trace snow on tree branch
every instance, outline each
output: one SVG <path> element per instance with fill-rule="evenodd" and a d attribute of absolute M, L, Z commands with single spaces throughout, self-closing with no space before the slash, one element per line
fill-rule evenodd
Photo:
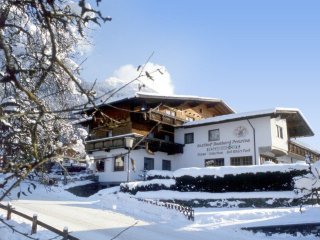
<path fill-rule="evenodd" d="M 80 78 L 80 66 L 83 56 L 83 46 L 90 45 L 87 33 L 92 25 L 110 21 L 111 17 L 104 17 L 101 12 L 93 8 L 84 0 L 77 1 L 53 0 L 0 0 L 0 156 L 3 160 L 2 171 L 13 173 L 19 181 L 27 176 L 29 172 L 51 160 L 67 157 L 78 159 L 86 157 L 82 141 L 85 134 L 74 127 L 69 120 L 72 111 L 83 108 L 84 104 L 95 104 L 95 99 L 91 87 L 87 89 L 82 85 Z M 85 102 L 78 96 L 85 96 Z"/>

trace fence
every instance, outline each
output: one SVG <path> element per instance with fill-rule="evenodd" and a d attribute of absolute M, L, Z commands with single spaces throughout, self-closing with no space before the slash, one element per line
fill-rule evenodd
<path fill-rule="evenodd" d="M 150 199 L 146 199 L 136 198 L 133 197 L 133 198 L 143 202 L 149 203 L 154 205 L 161 206 L 165 207 L 169 209 L 174 209 L 181 212 L 184 216 L 186 216 L 188 220 L 194 221 L 194 211 L 191 207 L 183 206 L 178 204 L 166 202 L 158 201 Z"/>
<path fill-rule="evenodd" d="M 63 237 L 63 240 L 80 240 L 80 239 L 73 236 L 68 233 L 68 229 L 66 226 L 62 231 L 47 224 L 37 219 L 37 215 L 33 215 L 33 217 L 31 217 L 27 215 L 16 210 L 9 204 L 6 206 L 0 203 L 0 208 L 7 210 L 7 220 L 9 220 L 11 219 L 11 215 L 12 213 L 29 220 L 32 221 L 31 234 L 33 234 L 37 232 L 37 227 L 38 225 L 61 236 Z"/>

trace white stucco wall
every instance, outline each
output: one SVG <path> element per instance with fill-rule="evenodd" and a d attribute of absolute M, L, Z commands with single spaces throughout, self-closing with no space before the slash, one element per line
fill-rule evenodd
<path fill-rule="evenodd" d="M 124 155 L 125 164 L 124 171 L 114 171 L 114 157 L 129 152 L 125 149 L 114 149 L 109 152 L 101 151 L 97 151 L 92 153 L 90 157 L 96 159 L 104 159 L 105 163 L 105 167 L 104 172 L 97 172 L 100 182 L 125 182 L 127 179 L 127 165 L 128 155 Z M 141 179 L 141 175 L 144 168 L 144 158 L 146 157 L 154 159 L 154 169 L 158 170 L 162 170 L 162 160 L 171 160 L 171 166 L 172 170 L 177 169 L 177 163 L 174 155 L 169 155 L 166 153 L 160 152 L 156 152 L 153 154 L 149 154 L 145 149 L 141 149 L 137 150 L 130 151 L 130 159 L 133 159 L 135 164 L 135 171 L 132 171 L 132 165 L 130 160 L 129 165 L 130 173 L 130 180 L 136 180 Z"/>
<path fill-rule="evenodd" d="M 134 161 L 136 170 L 132 172 L 131 160 L 130 163 L 130 180 L 136 180 L 141 179 L 141 175 L 144 168 L 144 157 L 154 158 L 154 169 L 158 170 L 162 170 L 162 160 L 171 160 L 171 170 L 188 167 L 204 167 L 206 159 L 224 158 L 224 166 L 230 165 L 230 158 L 235 157 L 244 157 L 251 156 L 253 164 L 260 165 L 260 154 L 272 156 L 274 150 L 281 150 L 280 153 L 288 151 L 287 127 L 285 119 L 273 119 L 268 116 L 257 118 L 238 120 L 222 123 L 211 123 L 210 125 L 194 126 L 187 128 L 180 127 L 175 129 L 175 143 L 184 144 L 184 139 L 185 133 L 194 133 L 194 143 L 189 144 L 185 144 L 183 154 L 169 155 L 162 152 L 156 152 L 152 155 L 143 149 L 131 151 L 130 156 Z M 92 153 L 90 158 L 99 159 L 105 159 L 105 171 L 97 173 L 99 177 L 99 182 L 125 182 L 127 179 L 127 163 L 128 155 L 125 156 L 125 166 L 124 171 L 114 171 L 114 157 L 123 154 L 127 153 L 127 149 L 116 149 L 109 152 L 101 151 L 97 151 Z M 213 130 L 219 128 L 220 136 L 219 140 L 209 141 L 208 134 L 209 130 Z M 277 125 L 283 127 L 283 138 L 277 137 Z M 283 158 L 284 162 L 289 159 Z"/>
<path fill-rule="evenodd" d="M 286 119 L 274 118 L 272 119 L 271 120 L 271 129 L 272 143 L 272 147 L 273 149 L 277 149 L 279 150 L 287 153 L 288 151 L 288 141 L 287 126 Z M 277 135 L 277 125 L 281 127 L 283 130 L 283 138 L 279 138 Z"/>
<path fill-rule="evenodd" d="M 175 132 L 175 142 L 183 144 L 184 142 L 184 134 L 194 132 L 194 143 L 188 144 L 185 145 L 183 154 L 177 155 L 178 168 L 187 167 L 205 167 L 205 159 L 224 158 L 224 162 L 226 166 L 230 165 L 230 157 L 237 157 L 252 156 L 253 164 L 260 164 L 260 149 L 272 149 L 272 146 L 283 148 L 283 142 L 275 141 L 273 139 L 272 128 L 273 120 L 269 117 L 260 117 L 255 119 L 235 121 L 201 126 L 195 126 L 191 128 L 177 128 Z M 213 129 L 220 129 L 220 139 L 217 141 L 208 141 L 208 131 Z M 286 132 L 286 126 L 285 124 L 284 132 Z M 238 133 L 242 130 L 242 134 Z"/>
<path fill-rule="evenodd" d="M 292 154 L 290 154 L 288 155 L 282 156 L 277 158 L 278 161 L 282 163 L 291 163 L 302 162 L 300 161 L 305 162 L 305 158 L 304 157 Z"/>

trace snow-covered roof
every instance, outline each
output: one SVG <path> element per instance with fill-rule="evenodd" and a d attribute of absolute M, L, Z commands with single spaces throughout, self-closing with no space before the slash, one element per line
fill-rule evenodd
<path fill-rule="evenodd" d="M 220 99 L 216 98 L 202 97 L 191 95 L 165 95 L 157 93 L 143 92 L 136 92 L 135 97 L 138 98 L 157 98 L 175 100 L 193 100 L 198 101 L 217 102 L 224 102 Z"/>
<path fill-rule="evenodd" d="M 99 104 L 97 105 L 101 107 L 113 105 L 117 103 L 133 99 L 137 99 L 164 100 L 192 101 L 208 103 L 219 103 L 223 105 L 228 111 L 234 113 L 235 111 L 221 99 L 217 98 L 202 97 L 190 95 L 176 95 L 172 94 L 166 95 L 157 93 L 145 92 L 136 92 L 136 93 L 129 95 L 125 97 L 121 96 L 120 97 L 116 96 L 111 98 L 106 101 Z"/>
<path fill-rule="evenodd" d="M 299 121 L 300 125 L 305 129 L 304 135 L 295 135 L 298 136 L 312 136 L 314 135 L 313 131 L 305 118 L 298 108 L 287 108 L 277 107 L 277 108 L 254 111 L 241 113 L 237 113 L 225 115 L 218 116 L 204 119 L 185 123 L 181 127 L 185 128 L 211 124 L 218 123 L 233 121 L 246 119 L 255 118 L 266 116 L 281 116 L 287 119 L 289 125 L 289 120 L 290 116 L 296 116 Z M 288 126 L 289 128 L 294 126 Z M 293 135 L 290 136 L 293 137 Z"/>
<path fill-rule="evenodd" d="M 200 125 L 206 125 L 212 123 L 225 122 L 225 121 L 242 119 L 245 118 L 250 118 L 259 117 L 276 113 L 279 109 L 280 108 L 275 108 L 273 109 L 268 109 L 257 111 L 253 111 L 241 113 L 237 113 L 219 116 L 207 118 L 205 119 L 194 121 L 183 124 L 183 127 L 195 126 Z M 300 111 L 297 109 L 288 109 L 291 111 Z"/>
<path fill-rule="evenodd" d="M 137 92 L 133 95 L 130 95 L 126 97 L 122 98 L 115 98 L 117 99 L 112 98 L 106 102 L 109 104 L 111 104 L 111 103 L 125 100 L 135 98 L 140 98 L 159 99 L 178 100 L 185 100 L 196 101 L 215 102 L 222 102 L 229 108 L 234 112 L 236 112 L 230 108 L 232 107 L 227 106 L 221 99 L 217 98 L 202 97 L 191 95 L 174 95 L 176 94 L 166 95 L 157 93 L 145 92 Z"/>

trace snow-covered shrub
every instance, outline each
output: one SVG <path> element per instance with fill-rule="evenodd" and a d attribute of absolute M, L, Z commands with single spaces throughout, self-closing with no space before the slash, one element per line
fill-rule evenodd
<path fill-rule="evenodd" d="M 139 191 L 150 191 L 169 190 L 175 190 L 175 183 L 176 183 L 174 179 L 152 179 L 154 180 L 136 182 L 122 183 L 120 186 L 120 191 L 123 192 L 127 192 L 132 194 L 136 194 Z"/>
<path fill-rule="evenodd" d="M 278 164 L 276 165 L 245 166 L 237 167 L 223 167 L 201 168 L 192 168 L 177 170 L 174 174 L 176 182 L 176 186 L 179 191 L 192 191 L 215 192 L 239 192 L 262 191 L 279 191 L 294 190 L 294 182 L 292 178 L 306 174 L 309 166 L 305 164 Z"/>
<path fill-rule="evenodd" d="M 173 177 L 173 172 L 169 171 L 161 170 L 151 170 L 147 172 L 146 176 L 147 180 L 158 179 L 172 179 Z"/>

